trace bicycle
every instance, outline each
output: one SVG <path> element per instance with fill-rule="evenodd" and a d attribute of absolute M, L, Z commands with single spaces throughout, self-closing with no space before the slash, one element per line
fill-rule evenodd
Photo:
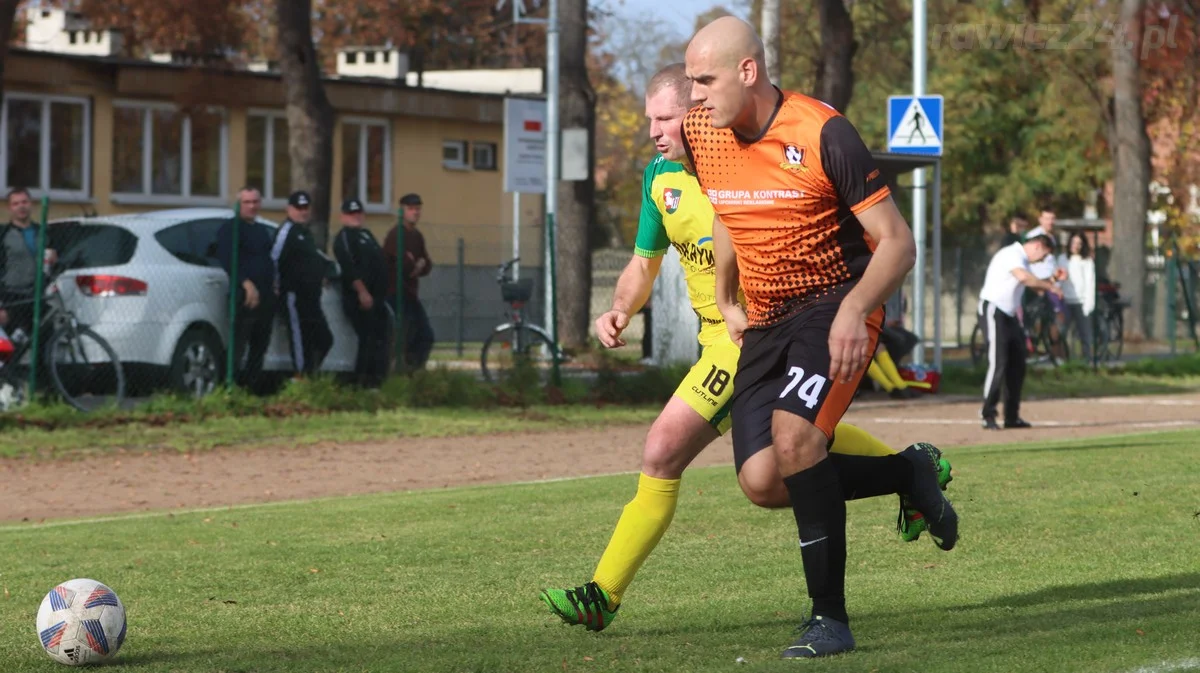
<path fill-rule="evenodd" d="M 1070 350 L 1061 326 L 1050 302 L 1044 297 L 1040 297 L 1026 304 L 1022 324 L 1022 328 L 1027 354 L 1033 362 L 1047 361 L 1056 367 L 1068 361 Z M 981 316 L 973 330 L 969 344 L 970 353 L 973 365 L 977 366 L 986 360 L 987 340 Z"/>
<path fill-rule="evenodd" d="M 499 266 L 495 281 L 500 287 L 503 301 L 509 305 L 510 321 L 496 326 L 481 348 L 481 369 L 485 381 L 495 384 L 508 379 L 513 376 L 518 368 L 527 368 L 537 375 L 543 386 L 549 382 L 556 362 L 560 364 L 566 361 L 566 357 L 553 341 L 545 329 L 538 325 L 526 322 L 524 318 L 524 306 L 532 298 L 534 281 L 530 278 L 524 278 L 513 281 L 509 280 L 509 272 L 520 259 L 515 258 Z"/>
<path fill-rule="evenodd" d="M 120 406 L 125 398 L 125 378 L 122 365 L 115 351 L 105 339 L 80 322 L 66 304 L 52 279 L 44 298 L 41 331 L 49 336 L 38 339 L 42 342 L 38 366 L 40 372 L 46 372 L 59 396 L 72 407 L 85 412 L 111 405 Z M 23 340 L 16 340 L 11 354 L 0 366 L 0 410 L 7 411 L 29 403 L 29 357 L 33 347 L 31 335 Z M 8 307 L 26 303 L 18 302 Z"/>

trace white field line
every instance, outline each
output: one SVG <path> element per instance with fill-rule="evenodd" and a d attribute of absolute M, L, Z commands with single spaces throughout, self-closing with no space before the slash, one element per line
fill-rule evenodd
<path fill-rule="evenodd" d="M 50 521 L 38 523 L 14 524 L 0 525 L 0 533 L 39 529 L 87 525 L 196 514 L 242 511 L 263 508 L 310 504 L 344 499 L 348 496 L 340 495 L 306 499 L 295 499 L 256 503 L 252 503 L 194 508 L 160 510 L 78 519 Z M 428 488 L 410 490 L 357 494 L 361 496 L 386 495 L 399 496 L 451 492 L 490 487 L 537 485 L 623 475 L 637 475 L 639 471 L 621 471 L 608 473 L 552 478 L 495 484 L 473 484 L 438 489 Z"/>
<path fill-rule="evenodd" d="M 1127 672 L 1129 673 L 1171 673 L 1179 671 L 1200 670 L 1200 658 L 1188 658 L 1175 661 L 1164 661 L 1154 665 L 1146 666 Z"/>

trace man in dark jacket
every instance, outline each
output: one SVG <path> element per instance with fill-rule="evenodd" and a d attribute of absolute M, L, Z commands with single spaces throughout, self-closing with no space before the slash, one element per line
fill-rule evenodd
<path fill-rule="evenodd" d="M 230 276 L 230 282 L 236 289 L 235 334 L 233 338 L 237 385 L 247 387 L 255 386 L 262 372 L 264 357 L 269 345 L 276 309 L 276 299 L 273 286 L 275 271 L 270 254 L 273 238 L 271 229 L 256 220 L 262 201 L 261 193 L 255 187 L 245 187 L 240 191 L 237 220 L 238 242 L 238 267 L 235 274 L 232 269 L 234 217 L 222 225 L 215 236 L 216 258 Z"/>
<path fill-rule="evenodd" d="M 387 300 L 387 278 L 386 263 L 383 251 L 370 231 L 363 226 L 365 218 L 363 206 L 358 199 L 352 198 L 344 202 L 341 209 L 342 228 L 335 238 L 334 253 L 341 268 L 343 310 L 353 326 L 358 338 L 358 347 L 355 368 L 356 382 L 363 386 L 378 387 L 384 379 L 388 364 L 388 336 L 392 319 Z"/>
<path fill-rule="evenodd" d="M 275 262 L 277 285 L 291 335 L 290 343 L 296 374 L 309 374 L 317 371 L 333 343 L 333 337 L 321 307 L 321 295 L 327 265 L 307 227 L 310 217 L 311 198 L 304 190 L 290 194 L 286 208 L 287 218 L 279 230 L 271 250 L 271 258 Z"/>
<path fill-rule="evenodd" d="M 421 215 L 422 201 L 418 194 L 407 194 L 400 199 L 404 231 L 404 258 L 401 270 L 397 269 L 397 227 L 393 227 L 386 236 L 383 248 L 388 261 L 389 303 L 394 306 L 398 289 L 402 289 L 403 327 L 406 334 L 406 367 L 412 369 L 424 369 L 434 342 L 434 336 L 428 316 L 419 298 L 419 278 L 429 275 L 433 265 L 427 251 L 423 234 L 416 228 Z M 403 280 L 402 287 L 397 289 L 397 278 L 402 273 Z"/>

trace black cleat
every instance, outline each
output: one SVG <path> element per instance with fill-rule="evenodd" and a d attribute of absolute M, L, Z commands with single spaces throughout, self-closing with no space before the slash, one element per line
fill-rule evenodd
<path fill-rule="evenodd" d="M 984 418 L 982 425 L 983 429 L 988 430 L 1000 430 L 1001 428 L 996 422 L 995 418 Z"/>
<path fill-rule="evenodd" d="M 918 510 L 925 519 L 927 530 L 937 546 L 942 550 L 949 551 L 955 546 L 958 536 L 958 517 L 952 505 L 942 492 L 938 477 L 941 458 L 941 451 L 931 444 L 922 442 L 911 445 L 899 454 L 909 460 L 913 467 L 912 489 L 906 495 L 911 506 Z"/>
<path fill-rule="evenodd" d="M 1004 426 L 1005 429 L 1021 429 L 1034 427 L 1030 423 L 1022 419 L 1018 418 L 1012 421 L 1005 421 Z"/>
<path fill-rule="evenodd" d="M 855 641 L 847 624 L 827 617 L 813 616 L 798 627 L 801 636 L 781 654 L 781 658 L 812 658 L 829 656 L 851 651 L 856 647 Z"/>

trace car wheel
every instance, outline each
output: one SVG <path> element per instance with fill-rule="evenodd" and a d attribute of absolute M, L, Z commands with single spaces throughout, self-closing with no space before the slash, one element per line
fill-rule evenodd
<path fill-rule="evenodd" d="M 217 337 L 209 329 L 193 328 L 185 332 L 178 343 L 172 359 L 169 382 L 172 389 L 189 394 L 197 398 L 202 397 L 212 392 L 222 382 L 223 364 L 223 350 Z"/>

